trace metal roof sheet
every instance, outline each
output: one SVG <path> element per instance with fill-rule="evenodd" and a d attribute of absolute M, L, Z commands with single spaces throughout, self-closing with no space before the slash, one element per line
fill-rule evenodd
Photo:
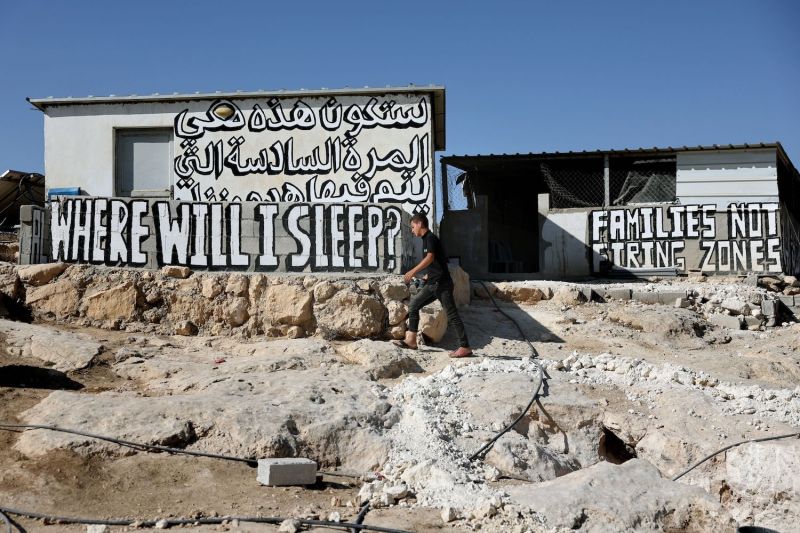
<path fill-rule="evenodd" d="M 56 106 L 166 102 L 175 102 L 193 100 L 209 100 L 221 98 L 233 99 L 283 97 L 304 97 L 343 95 L 373 95 L 403 93 L 429 93 L 433 95 L 432 107 L 434 126 L 435 150 L 444 150 L 446 145 L 445 124 L 445 87 L 438 85 L 409 85 L 403 86 L 369 87 L 353 88 L 349 87 L 334 89 L 324 88 L 318 89 L 238 91 L 230 92 L 217 91 L 210 93 L 182 93 L 120 96 L 114 95 L 103 96 L 69 97 L 26 98 L 26 100 L 40 110 L 46 113 L 46 108 Z"/>

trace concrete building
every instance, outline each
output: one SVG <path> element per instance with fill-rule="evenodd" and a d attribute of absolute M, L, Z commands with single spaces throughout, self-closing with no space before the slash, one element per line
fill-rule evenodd
<path fill-rule="evenodd" d="M 800 175 L 779 143 L 750 145 L 709 146 L 504 155 L 449 156 L 442 158 L 443 191 L 445 208 L 441 230 L 448 254 L 474 276 L 513 279 L 563 279 L 610 275 L 771 272 L 800 273 Z"/>
<path fill-rule="evenodd" d="M 45 223 L 39 257 L 25 256 L 28 261 L 58 260 L 152 267 L 173 263 L 200 268 L 268 270 L 398 271 L 409 244 L 400 230 L 411 213 L 424 212 L 436 221 L 434 152 L 445 148 L 445 88 L 408 86 L 400 88 L 278 91 L 109 97 L 28 99 L 44 113 L 46 186 L 49 197 L 56 198 L 45 214 L 26 209 L 29 226 L 39 220 Z"/>

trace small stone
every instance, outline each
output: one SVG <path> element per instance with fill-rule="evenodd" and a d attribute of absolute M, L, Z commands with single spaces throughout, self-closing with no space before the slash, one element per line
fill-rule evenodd
<path fill-rule="evenodd" d="M 283 521 L 280 525 L 278 531 L 281 533 L 298 533 L 302 527 L 302 523 L 296 519 L 290 518 Z"/>
<path fill-rule="evenodd" d="M 183 321 L 178 323 L 175 327 L 175 335 L 190 336 L 196 335 L 198 331 L 197 326 L 193 322 L 189 321 Z"/>
<path fill-rule="evenodd" d="M 403 484 L 397 484 L 399 485 L 385 486 L 382 491 L 396 500 L 399 500 L 406 497 L 408 494 L 408 489 L 407 485 Z"/>
<path fill-rule="evenodd" d="M 167 529 L 169 526 L 168 520 L 164 519 L 159 519 L 155 524 L 155 529 Z"/>
<path fill-rule="evenodd" d="M 290 326 L 286 332 L 286 336 L 291 339 L 296 339 L 303 338 L 305 335 L 303 328 L 299 326 Z"/>
<path fill-rule="evenodd" d="M 166 277 L 170 277 L 182 279 L 188 278 L 192 272 L 190 268 L 185 266 L 168 265 L 161 268 L 161 273 Z"/>
<path fill-rule="evenodd" d="M 339 512 L 335 511 L 332 512 L 328 514 L 328 521 L 335 522 L 337 523 L 341 521 L 341 516 Z"/>
<path fill-rule="evenodd" d="M 453 521 L 457 518 L 457 513 L 455 509 L 451 507 L 447 506 L 442 509 L 441 513 L 441 517 L 444 523 L 449 523 Z"/>
<path fill-rule="evenodd" d="M 92 524 L 87 526 L 86 533 L 109 533 L 109 527 L 104 524 Z"/>

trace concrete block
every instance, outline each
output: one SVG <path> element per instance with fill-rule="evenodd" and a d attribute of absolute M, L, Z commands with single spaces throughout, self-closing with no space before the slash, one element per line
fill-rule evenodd
<path fill-rule="evenodd" d="M 719 313 L 720 314 L 714 314 L 710 317 L 708 321 L 713 325 L 730 329 L 740 330 L 742 326 L 742 322 L 739 316 L 735 316 L 727 315 Z"/>
<path fill-rule="evenodd" d="M 688 308 L 690 304 L 688 298 L 684 297 L 680 297 L 675 300 L 675 307 L 678 308 Z"/>
<path fill-rule="evenodd" d="M 793 315 L 797 317 L 799 317 L 800 315 L 800 306 L 794 306 L 792 307 L 788 307 L 788 311 Z"/>
<path fill-rule="evenodd" d="M 681 298 L 685 298 L 687 296 L 686 291 L 663 291 L 658 293 L 658 303 L 665 305 L 674 305 L 677 299 Z"/>
<path fill-rule="evenodd" d="M 762 300 L 761 305 L 761 310 L 764 315 L 768 317 L 775 316 L 778 314 L 778 301 L 774 300 Z"/>
<path fill-rule="evenodd" d="M 268 458 L 258 460 L 257 481 L 264 485 L 277 486 L 314 484 L 316 481 L 317 467 L 316 462 L 306 458 Z"/>
<path fill-rule="evenodd" d="M 600 295 L 590 287 L 584 287 L 580 289 L 585 298 L 587 302 L 598 301 L 604 301 L 604 299 L 600 297 Z"/>
<path fill-rule="evenodd" d="M 762 319 L 751 316 L 745 316 L 744 318 L 744 322 L 746 327 L 755 326 L 753 325 L 760 326 L 762 323 Z"/>
<path fill-rule="evenodd" d="M 789 307 L 793 307 L 795 304 L 795 296 L 785 295 L 779 295 L 778 298 L 783 304 L 784 306 Z"/>
<path fill-rule="evenodd" d="M 605 294 L 605 298 L 610 298 L 627 301 L 632 299 L 632 289 L 627 289 L 615 288 L 613 289 L 606 289 Z"/>
<path fill-rule="evenodd" d="M 632 299 L 640 302 L 646 304 L 655 304 L 659 303 L 659 293 L 655 292 L 636 291 L 632 291 Z"/>

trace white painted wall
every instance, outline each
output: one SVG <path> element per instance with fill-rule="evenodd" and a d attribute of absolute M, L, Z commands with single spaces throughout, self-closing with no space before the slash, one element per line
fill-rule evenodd
<path fill-rule="evenodd" d="M 342 147 L 343 154 L 348 150 L 356 152 L 360 160 L 356 170 L 340 168 L 311 175 L 248 173 L 239 177 L 227 166 L 218 174 L 206 175 L 185 169 L 206 164 L 206 146 L 218 143 L 222 144 L 224 160 L 237 148 L 229 142 L 240 137 L 245 141 L 238 148 L 240 165 L 245 166 L 248 158 L 256 159 L 264 151 L 272 158 L 276 158 L 270 148 L 277 142 L 285 143 L 292 138 L 295 159 L 312 155 L 315 149 L 325 155 L 327 138 L 345 140 L 347 132 L 353 133 L 353 116 L 346 113 L 355 105 L 363 110 L 372 95 L 336 95 L 335 99 L 344 118 L 338 128 L 326 129 L 318 124 L 308 131 L 300 128 L 254 131 L 248 122 L 257 104 L 269 119 L 273 117 L 268 101 L 270 97 L 229 99 L 240 112 L 245 124 L 242 128 L 205 131 L 186 144 L 185 129 L 175 127 L 175 118 L 185 110 L 184 123 L 206 121 L 214 118 L 210 113 L 214 100 L 63 105 L 47 106 L 45 114 L 45 167 L 47 188 L 80 187 L 87 194 L 94 196 L 115 196 L 115 129 L 146 128 L 168 128 L 173 130 L 174 160 L 170 166 L 170 180 L 176 199 L 201 201 L 242 200 L 329 202 L 353 201 L 399 203 L 410 213 L 422 207 L 432 213 L 434 198 L 434 144 L 432 95 L 421 93 L 377 95 L 373 115 L 383 115 L 380 105 L 389 102 L 408 114 L 424 108 L 426 115 L 424 123 L 402 128 L 380 125 L 362 130 L 354 135 L 357 142 L 350 147 Z M 414 152 L 416 146 L 416 162 L 412 177 L 393 167 L 376 170 L 369 179 L 358 178 L 368 173 L 372 160 L 410 161 Z M 279 98 L 281 106 L 288 115 L 300 99 L 317 117 L 331 96 Z M 316 175 L 316 197 L 286 198 L 287 183 L 293 185 L 289 190 L 306 194 L 308 183 Z"/>
<path fill-rule="evenodd" d="M 769 203 L 778 201 L 776 150 L 772 148 L 716 151 L 677 152 L 676 196 L 681 204 L 716 204 L 718 209 L 726 209 L 730 203 L 753 203 L 760 202 Z"/>
<path fill-rule="evenodd" d="M 588 211 L 567 211 L 563 212 L 551 211 L 546 214 L 546 218 L 542 225 L 540 243 L 541 248 L 540 263 L 540 274 L 558 277 L 569 277 L 584 276 L 590 274 L 590 264 L 587 258 Z"/>

